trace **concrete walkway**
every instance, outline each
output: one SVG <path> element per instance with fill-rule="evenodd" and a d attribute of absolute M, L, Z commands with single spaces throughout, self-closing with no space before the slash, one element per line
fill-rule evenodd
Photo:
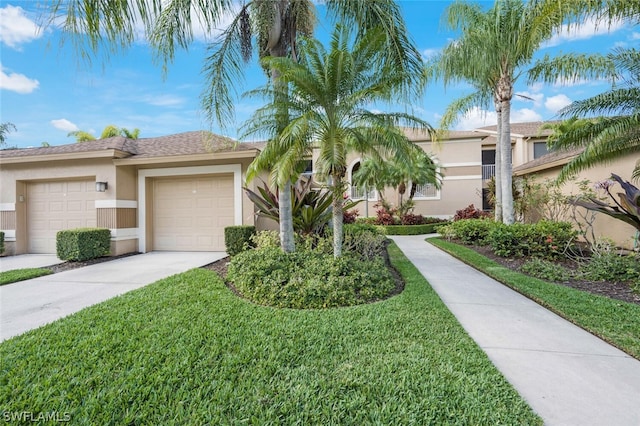
<path fill-rule="evenodd" d="M 56 255 L 52 254 L 26 254 L 22 255 L 0 257 L 0 272 L 28 268 L 38 268 L 55 265 L 63 262 L 62 260 L 58 259 Z"/>
<path fill-rule="evenodd" d="M 225 252 L 151 252 L 144 254 L 132 256 L 7 285 L 0 287 L 0 341 L 2 341 L 76 312 L 86 307 L 149 284 L 163 278 L 214 262 L 226 256 Z M 4 258 L 2 268 L 14 269 L 17 264 L 23 265 L 28 256 L 17 259 Z"/>
<path fill-rule="evenodd" d="M 543 419 L 546 425 L 579 426 L 595 425 L 640 426 L 640 362 L 528 299 L 424 241 L 425 235 L 391 237 L 424 276 L 465 329 L 507 379 Z"/>

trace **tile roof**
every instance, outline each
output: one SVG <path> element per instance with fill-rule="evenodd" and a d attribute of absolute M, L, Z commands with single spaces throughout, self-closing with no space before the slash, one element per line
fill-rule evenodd
<path fill-rule="evenodd" d="M 584 149 L 583 147 L 566 150 L 554 151 L 543 156 L 513 168 L 513 174 L 526 174 L 527 171 L 532 171 L 543 170 L 552 166 L 563 165 L 567 163 L 581 153 Z"/>
<path fill-rule="evenodd" d="M 540 121 L 535 122 L 515 123 L 511 123 L 511 131 L 512 135 L 519 135 L 525 137 L 539 137 L 548 136 L 553 133 L 553 130 L 549 129 L 540 130 L 540 127 L 545 124 L 550 124 L 559 123 L 559 121 L 548 121 L 544 122 Z M 497 125 L 492 125 L 490 126 L 481 127 L 475 130 L 479 132 L 496 133 L 497 131 Z"/>
<path fill-rule="evenodd" d="M 193 131 L 152 138 L 130 139 L 120 136 L 104 139 L 56 146 L 35 148 L 4 150 L 0 151 L 0 158 L 24 157 L 68 154 L 88 152 L 96 152 L 114 149 L 126 153 L 129 157 L 144 158 L 212 153 L 217 152 L 226 152 L 256 150 L 261 150 L 264 146 L 264 142 L 240 143 L 230 138 L 203 131 Z"/>
<path fill-rule="evenodd" d="M 481 135 L 474 131 L 468 131 L 450 130 L 445 132 L 440 138 L 442 140 L 467 139 L 465 138 L 482 138 L 487 136 Z M 403 128 L 403 130 L 408 139 L 414 142 L 423 141 L 430 141 L 431 139 L 429 133 L 425 130 L 420 130 L 409 128 Z"/>

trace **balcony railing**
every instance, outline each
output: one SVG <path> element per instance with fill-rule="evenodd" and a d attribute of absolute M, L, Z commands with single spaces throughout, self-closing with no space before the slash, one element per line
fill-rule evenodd
<path fill-rule="evenodd" d="M 350 189 L 350 198 L 354 200 L 366 199 L 365 198 L 365 196 L 368 195 L 367 200 L 371 200 L 375 199 L 376 194 L 374 189 L 369 188 L 368 193 L 369 194 L 365 194 L 365 187 L 351 186 Z"/>
<path fill-rule="evenodd" d="M 495 176 L 495 164 L 485 164 L 483 165 L 482 166 L 482 180 L 486 180 L 490 179 Z"/>

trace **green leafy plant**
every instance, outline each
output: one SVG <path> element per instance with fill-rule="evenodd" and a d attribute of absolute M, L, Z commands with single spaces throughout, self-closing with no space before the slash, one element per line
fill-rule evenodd
<path fill-rule="evenodd" d="M 626 255 L 622 255 L 614 252 L 603 252 L 595 254 L 586 262 L 580 267 L 580 272 L 585 279 L 596 281 L 623 282 L 630 282 L 635 283 L 636 287 L 640 286 L 640 256 L 634 253 Z"/>
<path fill-rule="evenodd" d="M 62 260 L 77 261 L 83 261 L 109 255 L 110 251 L 110 245 L 111 233 L 109 229 L 99 228 L 79 228 L 74 229 L 58 231 L 56 235 L 56 245 L 57 257 Z"/>
<path fill-rule="evenodd" d="M 467 244 L 473 244 L 482 245 L 486 243 L 490 231 L 499 224 L 490 219 L 484 219 L 480 220 L 476 219 L 462 219 L 453 222 L 445 227 L 439 229 L 450 238 L 456 238 Z"/>
<path fill-rule="evenodd" d="M 5 249 L 4 240 L 5 235 L 4 232 L 0 231 L 0 254 L 3 254 Z"/>
<path fill-rule="evenodd" d="M 553 262 L 543 259 L 534 257 L 526 262 L 520 267 L 520 271 L 533 277 L 552 282 L 562 282 L 568 280 L 571 276 L 570 271 L 560 266 Z"/>
<path fill-rule="evenodd" d="M 488 218 L 492 215 L 489 213 L 476 208 L 473 204 L 468 205 L 465 209 L 457 210 L 454 216 L 453 221 L 457 221 L 465 219 L 479 219 Z"/>
<path fill-rule="evenodd" d="M 538 256 L 552 258 L 558 256 L 571 246 L 577 234 L 570 223 L 562 222 L 541 221 L 535 224 L 527 224 L 517 223 L 510 225 L 499 224 L 492 228 L 487 237 L 487 241 L 496 255 L 506 257 Z"/>
<path fill-rule="evenodd" d="M 614 218 L 625 222 L 631 225 L 640 231 L 640 189 L 629 182 L 622 179 L 617 174 L 611 174 L 612 180 L 608 180 L 596 183 L 596 188 L 604 190 L 611 200 L 613 201 L 614 205 L 610 205 L 592 196 L 586 201 L 582 199 L 574 199 L 573 202 L 577 205 L 592 210 L 606 214 Z M 622 188 L 625 193 L 617 192 L 618 199 L 611 193 L 610 188 L 617 182 Z"/>
<path fill-rule="evenodd" d="M 256 233 L 256 229 L 255 226 L 242 225 L 238 226 L 229 226 L 224 229 L 225 243 L 226 251 L 230 256 L 234 256 L 254 246 L 252 238 Z"/>
<path fill-rule="evenodd" d="M 332 202 L 332 197 L 330 192 L 312 188 L 312 179 L 300 179 L 292 188 L 292 210 L 294 230 L 299 233 L 309 234 L 314 233 L 321 233 L 328 223 L 332 216 L 331 206 Z M 256 206 L 258 215 L 271 219 L 279 223 L 280 218 L 279 195 L 279 190 L 272 191 L 267 184 L 263 181 L 261 186 L 257 186 L 257 192 L 245 187 L 244 190 L 248 197 Z M 356 206 L 358 203 L 345 198 L 343 209 L 347 210 Z"/>

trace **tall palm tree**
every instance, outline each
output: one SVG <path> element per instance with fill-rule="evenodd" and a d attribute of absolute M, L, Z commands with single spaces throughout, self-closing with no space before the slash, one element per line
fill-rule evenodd
<path fill-rule="evenodd" d="M 102 132 L 99 139 L 104 139 L 113 137 L 117 136 L 121 136 L 132 139 L 137 139 L 139 135 L 140 131 L 137 127 L 131 131 L 125 128 L 120 128 L 114 125 L 107 125 Z M 76 138 L 76 142 L 83 142 L 90 141 L 98 139 L 90 133 L 82 130 L 68 132 L 67 136 L 70 137 L 72 136 Z"/>
<path fill-rule="evenodd" d="M 252 165 L 248 174 L 249 179 L 266 165 L 277 165 L 273 172 L 276 181 L 285 181 L 298 161 L 315 146 L 318 151 L 317 162 L 317 178 L 328 183 L 333 199 L 334 257 L 342 255 L 343 223 L 343 201 L 346 185 L 347 155 L 351 152 L 365 153 L 373 157 L 394 157 L 401 162 L 409 162 L 415 147 L 398 126 L 403 124 L 419 128 L 433 130 L 427 123 L 406 113 L 375 113 L 365 109 L 375 101 L 388 100 L 399 95 L 407 79 L 397 69 L 394 59 L 385 53 L 386 35 L 383 29 L 371 30 L 350 44 L 351 32 L 347 25 L 338 25 L 332 36 L 328 52 L 318 40 L 307 39 L 300 43 L 298 62 L 288 58 L 264 58 L 263 63 L 270 69 L 277 70 L 283 86 L 269 86 L 253 92 L 274 100 L 254 113 L 245 128 L 245 134 L 254 135 L 263 132 L 274 135 L 273 143 L 269 144 Z M 284 109 L 288 111 L 290 120 L 286 127 L 275 135 L 274 117 Z M 290 88 L 290 93 L 281 93 L 285 84 Z"/>
<path fill-rule="evenodd" d="M 429 77 L 442 80 L 446 83 L 465 81 L 474 86 L 475 92 L 451 104 L 443 118 L 443 126 L 451 125 L 457 116 L 477 106 L 485 106 L 493 102 L 497 113 L 498 141 L 496 147 L 496 168 L 497 194 L 496 218 L 508 224 L 514 223 L 514 208 L 512 188 L 512 170 L 510 121 L 511 117 L 511 102 L 514 95 L 514 85 L 532 59 L 533 55 L 561 24 L 573 9 L 563 6 L 561 2 L 550 0 L 496 0 L 493 7 L 485 11 L 480 5 L 461 2 L 455 2 L 446 10 L 444 19 L 449 28 L 462 31 L 460 38 L 448 44 L 442 52 L 427 69 Z"/>
<path fill-rule="evenodd" d="M 101 0 L 52 0 L 51 20 L 56 19 L 61 11 L 66 17 L 64 27 L 82 56 L 88 58 L 106 44 L 114 53 L 124 49 L 134 43 L 138 29 L 137 23 L 141 23 L 153 49 L 166 67 L 174 59 L 176 50 L 180 48 L 186 49 L 193 40 L 193 28 L 201 25 L 209 35 L 228 14 L 234 17 L 219 39 L 210 45 L 203 69 L 206 81 L 202 95 L 202 103 L 207 118 L 225 127 L 233 122 L 234 112 L 233 96 L 243 76 L 244 63 L 250 61 L 256 50 L 259 57 L 267 56 L 296 58 L 296 44 L 299 35 L 310 35 L 315 21 L 315 8 L 313 0 L 253 0 L 240 5 L 232 0 L 189 1 L 181 0 L 136 0 L 109 2 Z M 365 2 L 349 0 L 327 0 L 325 4 L 330 16 L 357 28 L 360 36 L 371 28 L 382 24 L 387 34 L 385 50 L 405 72 L 407 78 L 418 81 L 422 64 L 420 55 L 408 36 L 399 7 L 393 0 L 370 0 Z M 293 228 L 290 211 L 285 208 L 280 210 L 284 216 L 281 221 L 281 241 L 284 251 L 294 251 Z M 290 205 L 291 191 L 288 183 L 280 188 L 282 206 Z M 286 111 L 280 111 L 277 122 L 280 131 L 287 121 Z M 264 69 L 276 81 L 278 74 L 272 70 Z M 411 86 L 417 93 L 419 85 Z M 257 47 L 252 45 L 252 40 L 257 40 Z"/>

